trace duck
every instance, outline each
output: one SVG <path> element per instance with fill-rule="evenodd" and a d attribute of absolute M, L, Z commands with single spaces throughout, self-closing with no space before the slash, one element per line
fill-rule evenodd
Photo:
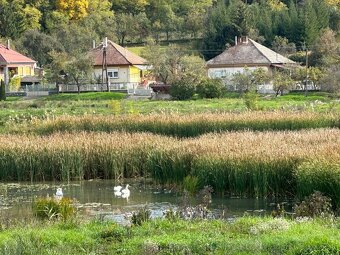
<path fill-rule="evenodd" d="M 62 188 L 57 188 L 57 190 L 55 196 L 58 198 L 62 198 L 63 197 L 63 193 Z"/>

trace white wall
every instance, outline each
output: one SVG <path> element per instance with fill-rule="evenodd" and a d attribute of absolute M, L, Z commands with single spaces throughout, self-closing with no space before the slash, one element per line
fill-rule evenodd
<path fill-rule="evenodd" d="M 226 78 L 231 76 L 234 74 L 239 72 L 242 73 L 244 72 L 245 67 L 222 67 L 218 68 L 209 68 L 208 70 L 208 74 L 209 78 Z M 266 70 L 267 71 L 269 71 L 268 67 L 247 67 L 248 69 L 252 71 L 258 68 L 262 68 Z"/>
<path fill-rule="evenodd" d="M 108 71 L 110 71 L 112 69 L 118 69 L 118 78 L 111 78 L 110 80 L 111 84 L 116 83 L 123 83 L 130 82 L 129 77 L 129 66 L 124 66 L 112 67 L 108 66 Z M 93 77 L 96 76 L 96 77 L 100 76 L 101 78 L 102 74 L 102 68 L 100 67 L 95 67 L 94 69 L 94 73 Z"/>
<path fill-rule="evenodd" d="M 208 77 L 211 78 L 219 78 L 223 80 L 226 86 L 227 84 L 229 90 L 230 88 L 231 90 L 236 89 L 233 85 L 232 82 L 232 75 L 238 73 L 238 72 L 243 73 L 245 68 L 246 67 L 222 67 L 218 68 L 209 68 L 208 71 Z M 273 85 L 270 83 L 266 84 L 260 85 L 257 86 L 257 90 L 261 93 L 274 93 L 273 89 Z M 271 70 L 269 68 L 265 66 L 260 66 L 262 67 L 248 67 L 247 66 L 248 70 L 252 71 L 258 68 L 262 68 L 264 69 L 271 74 Z"/>

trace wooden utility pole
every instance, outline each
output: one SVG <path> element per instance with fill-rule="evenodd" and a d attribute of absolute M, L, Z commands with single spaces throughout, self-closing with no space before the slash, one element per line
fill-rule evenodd
<path fill-rule="evenodd" d="M 306 76 L 305 80 L 306 78 L 305 87 L 305 95 L 307 98 L 308 88 L 308 50 L 307 46 L 305 47 L 306 53 Z"/>
<path fill-rule="evenodd" d="M 107 47 L 107 37 L 105 37 L 105 38 L 102 45 L 103 52 L 102 65 L 102 89 L 104 85 L 104 74 L 105 76 L 105 80 L 108 93 L 110 91 L 108 78 L 107 61 L 106 53 Z"/>

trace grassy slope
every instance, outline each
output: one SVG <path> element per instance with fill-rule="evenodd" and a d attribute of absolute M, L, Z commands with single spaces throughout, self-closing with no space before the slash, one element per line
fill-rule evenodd
<path fill-rule="evenodd" d="M 291 220 L 262 218 L 241 218 L 233 223 L 219 220 L 209 221 L 185 221 L 179 220 L 172 222 L 165 220 L 156 220 L 146 223 L 141 226 L 127 227 L 121 227 L 109 222 L 94 222 L 87 224 L 49 224 L 10 229 L 0 232 L 0 248 L 1 254 L 112 254 L 241 254 L 320 254 L 329 255 L 340 254 L 340 241 L 339 221 L 333 223 L 317 220 L 300 223 Z"/>

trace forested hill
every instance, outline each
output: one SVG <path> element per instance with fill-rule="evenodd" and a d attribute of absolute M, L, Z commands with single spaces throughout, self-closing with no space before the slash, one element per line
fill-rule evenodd
<path fill-rule="evenodd" d="M 337 34 L 340 30 L 340 0 L 188 0 L 0 0 L 0 42 L 5 43 L 6 39 L 10 38 L 16 48 L 38 61 L 39 65 L 46 65 L 50 63 L 52 52 L 86 52 L 91 46 L 94 39 L 98 42 L 106 36 L 124 46 L 138 43 L 142 44 L 151 39 L 160 42 L 172 40 L 190 40 L 195 41 L 193 52 L 199 52 L 207 59 L 212 57 L 223 51 L 228 44 L 232 45 L 236 35 L 247 35 L 255 40 L 281 52 L 293 52 L 301 49 L 305 45 L 311 49 L 324 33 L 324 29 L 329 28 Z"/>

